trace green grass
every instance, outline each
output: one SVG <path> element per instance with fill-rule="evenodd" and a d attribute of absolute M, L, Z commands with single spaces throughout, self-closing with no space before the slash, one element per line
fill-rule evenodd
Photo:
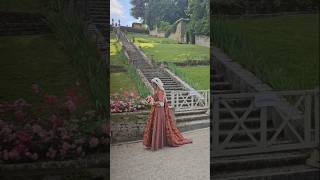
<path fill-rule="evenodd" d="M 118 72 L 114 73 L 110 73 L 110 94 L 118 93 L 122 93 L 123 91 L 132 90 L 137 91 L 137 88 L 133 80 L 129 75 L 127 72 Z M 125 56 L 121 46 L 117 40 L 115 35 L 114 33 L 110 33 L 110 64 L 113 65 L 124 66 L 128 69 L 128 64 L 124 62 L 128 61 Z"/>
<path fill-rule="evenodd" d="M 209 52 L 210 52 L 209 48 L 201 46 L 189 44 L 171 44 L 149 43 L 136 43 L 137 45 L 141 47 L 148 57 L 150 57 L 156 61 L 157 62 L 180 62 L 190 60 L 208 60 L 209 58 Z"/>
<path fill-rule="evenodd" d="M 128 72 L 111 73 L 110 76 L 110 93 L 113 94 L 117 92 L 120 93 L 127 90 L 132 90 L 138 92 L 140 96 L 145 96 L 150 93 L 149 92 L 147 88 L 145 86 L 136 72 L 135 68 L 131 65 L 128 62 L 128 60 L 124 54 L 124 53 L 121 46 L 118 41 L 117 41 L 114 33 L 110 33 L 110 64 L 113 65 L 124 66 L 127 71 Z"/>
<path fill-rule="evenodd" d="M 122 48 L 118 41 L 117 40 L 114 33 L 110 33 L 110 65 L 125 66 L 127 61 L 127 60 L 123 52 L 122 53 Z"/>
<path fill-rule="evenodd" d="M 139 43 L 154 43 L 171 44 L 178 44 L 178 42 L 174 40 L 168 38 L 164 38 L 152 36 L 146 34 L 132 33 L 128 33 L 127 35 L 131 42 L 132 41 L 134 40 L 134 42 Z"/>
<path fill-rule="evenodd" d="M 134 39 L 134 43 L 141 48 L 147 56 L 153 59 L 157 62 L 179 62 L 189 60 L 210 60 L 209 55 L 210 49 L 207 47 L 189 44 L 180 44 L 177 42 L 168 38 L 160 38 L 143 34 L 132 33 L 128 33 L 128 37 L 132 42 Z"/>
<path fill-rule="evenodd" d="M 137 88 L 133 80 L 129 77 L 128 73 L 120 72 L 116 72 L 118 73 L 111 73 L 110 76 L 110 94 L 119 93 L 123 92 L 124 91 L 132 90 L 136 91 L 137 89 Z"/>
<path fill-rule="evenodd" d="M 294 16 L 282 16 L 263 18 L 253 18 L 228 20 L 227 23 L 232 31 L 242 33 L 246 41 L 247 41 L 248 49 L 252 49 L 253 58 L 242 56 L 241 52 L 232 53 L 231 48 L 225 48 L 229 55 L 255 73 L 262 79 L 268 83 L 276 89 L 304 89 L 313 88 L 319 84 L 319 15 L 296 15 Z M 237 46 L 244 46 L 240 44 Z"/>
<path fill-rule="evenodd" d="M 0 100 L 14 100 L 18 98 L 23 98 L 31 102 L 33 98 L 31 95 L 31 87 L 32 81 L 40 85 L 40 91 L 56 95 L 62 95 L 66 89 L 75 83 L 77 79 L 77 74 L 71 65 L 69 57 L 61 50 L 59 44 L 53 36 L 54 35 L 40 35 L 34 36 L 0 37 L 0 52 L 1 56 L 0 67 L 0 82 L 1 86 L 0 91 Z"/>
<path fill-rule="evenodd" d="M 0 0 L 0 11 L 4 11 L 25 12 L 40 12 L 41 10 L 41 9 L 46 1 L 42 0 Z"/>
<path fill-rule="evenodd" d="M 210 88 L 210 66 L 176 66 L 172 64 L 169 64 L 169 68 L 173 71 L 182 79 L 192 86 L 194 88 L 198 90 L 206 90 Z"/>

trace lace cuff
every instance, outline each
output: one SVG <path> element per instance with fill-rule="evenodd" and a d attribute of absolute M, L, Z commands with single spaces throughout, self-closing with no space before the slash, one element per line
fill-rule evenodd
<path fill-rule="evenodd" d="M 164 102 L 159 102 L 159 104 L 162 108 L 164 106 Z"/>

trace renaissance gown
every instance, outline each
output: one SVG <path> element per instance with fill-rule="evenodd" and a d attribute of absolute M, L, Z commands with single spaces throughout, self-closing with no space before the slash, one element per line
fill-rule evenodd
<path fill-rule="evenodd" d="M 169 108 L 169 103 L 166 102 L 165 94 L 163 91 L 159 90 L 154 93 L 153 97 L 155 102 L 151 108 L 151 112 L 149 113 L 143 135 L 143 145 L 152 150 L 157 150 L 162 148 L 165 146 L 169 146 L 176 147 L 188 143 L 192 143 L 192 140 L 187 139 L 182 136 L 181 132 L 177 129 L 175 124 L 173 120 L 172 112 Z M 163 103 L 163 106 L 160 105 Z"/>

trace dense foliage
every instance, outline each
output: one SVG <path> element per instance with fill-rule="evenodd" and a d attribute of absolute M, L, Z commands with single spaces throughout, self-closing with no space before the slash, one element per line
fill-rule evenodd
<path fill-rule="evenodd" d="M 211 12 L 213 14 L 225 14 L 234 15 L 249 14 L 272 13 L 278 12 L 297 11 L 302 11 L 319 10 L 319 0 L 211 0 L 211 7 L 212 5 Z"/>
<path fill-rule="evenodd" d="M 107 65 L 106 61 L 101 58 L 102 57 L 97 48 L 95 43 L 92 39 L 90 34 L 87 29 L 88 25 L 79 15 L 77 11 L 69 7 L 63 6 L 62 0 L 51 1 L 52 5 L 48 8 L 48 13 L 46 14 L 50 28 L 53 30 L 57 38 L 62 42 L 61 44 L 66 53 L 71 57 L 71 62 L 74 66 L 79 75 L 87 84 L 87 90 L 89 93 L 92 101 L 96 106 L 96 108 L 104 118 L 109 117 L 108 112 L 109 107 L 108 96 L 109 89 L 107 86 L 108 73 L 107 72 Z"/>
<path fill-rule="evenodd" d="M 208 0 L 160 0 L 162 1 L 154 0 L 132 0 L 131 3 L 134 6 L 131 10 L 131 15 L 144 21 L 144 23 L 148 25 L 149 29 L 153 29 L 157 27 L 158 30 L 166 32 L 166 36 L 173 32 L 175 32 L 177 23 L 181 19 L 190 19 L 187 30 L 190 37 L 193 38 L 194 34 L 198 34 L 209 35 L 209 18 L 210 6 Z"/>
<path fill-rule="evenodd" d="M 154 27 L 159 26 L 161 21 L 163 21 L 167 22 L 171 24 L 178 20 L 178 19 L 187 17 L 185 13 L 185 9 L 187 8 L 188 1 L 186 0 L 160 0 L 162 1 L 156 0 L 131 0 L 131 5 L 132 3 L 133 7 L 131 10 L 131 15 L 136 18 L 141 18 L 144 22 L 151 29 L 156 28 Z"/>
<path fill-rule="evenodd" d="M 189 2 L 187 12 L 190 19 L 190 21 L 188 24 L 188 29 L 189 35 L 196 34 L 198 34 L 209 35 L 210 29 L 210 22 L 209 18 L 210 10 L 210 5 L 208 1 L 209 0 L 189 0 Z"/>

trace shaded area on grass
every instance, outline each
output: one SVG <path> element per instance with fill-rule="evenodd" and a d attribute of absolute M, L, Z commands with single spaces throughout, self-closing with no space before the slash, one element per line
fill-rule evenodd
<path fill-rule="evenodd" d="M 0 91 L 0 100 L 14 100 L 18 98 L 24 98 L 28 101 L 32 101 L 31 90 L 31 86 L 32 82 L 38 83 L 40 90 L 56 95 L 62 95 L 67 87 L 74 84 L 78 80 L 76 71 L 73 68 L 70 63 L 70 58 L 60 49 L 58 41 L 51 35 L 40 35 L 38 36 L 32 36 L 0 37 L 0 52 L 1 56 L 0 67 L 0 82 L 2 85 Z"/>
<path fill-rule="evenodd" d="M 303 15 L 281 16 L 262 18 L 247 18 L 227 20 L 223 23 L 219 23 L 212 21 L 212 27 L 211 31 L 214 43 L 225 50 L 230 56 L 253 72 L 263 80 L 271 85 L 274 89 L 302 89 L 313 88 L 319 84 L 319 17 L 317 13 L 312 15 Z"/>

